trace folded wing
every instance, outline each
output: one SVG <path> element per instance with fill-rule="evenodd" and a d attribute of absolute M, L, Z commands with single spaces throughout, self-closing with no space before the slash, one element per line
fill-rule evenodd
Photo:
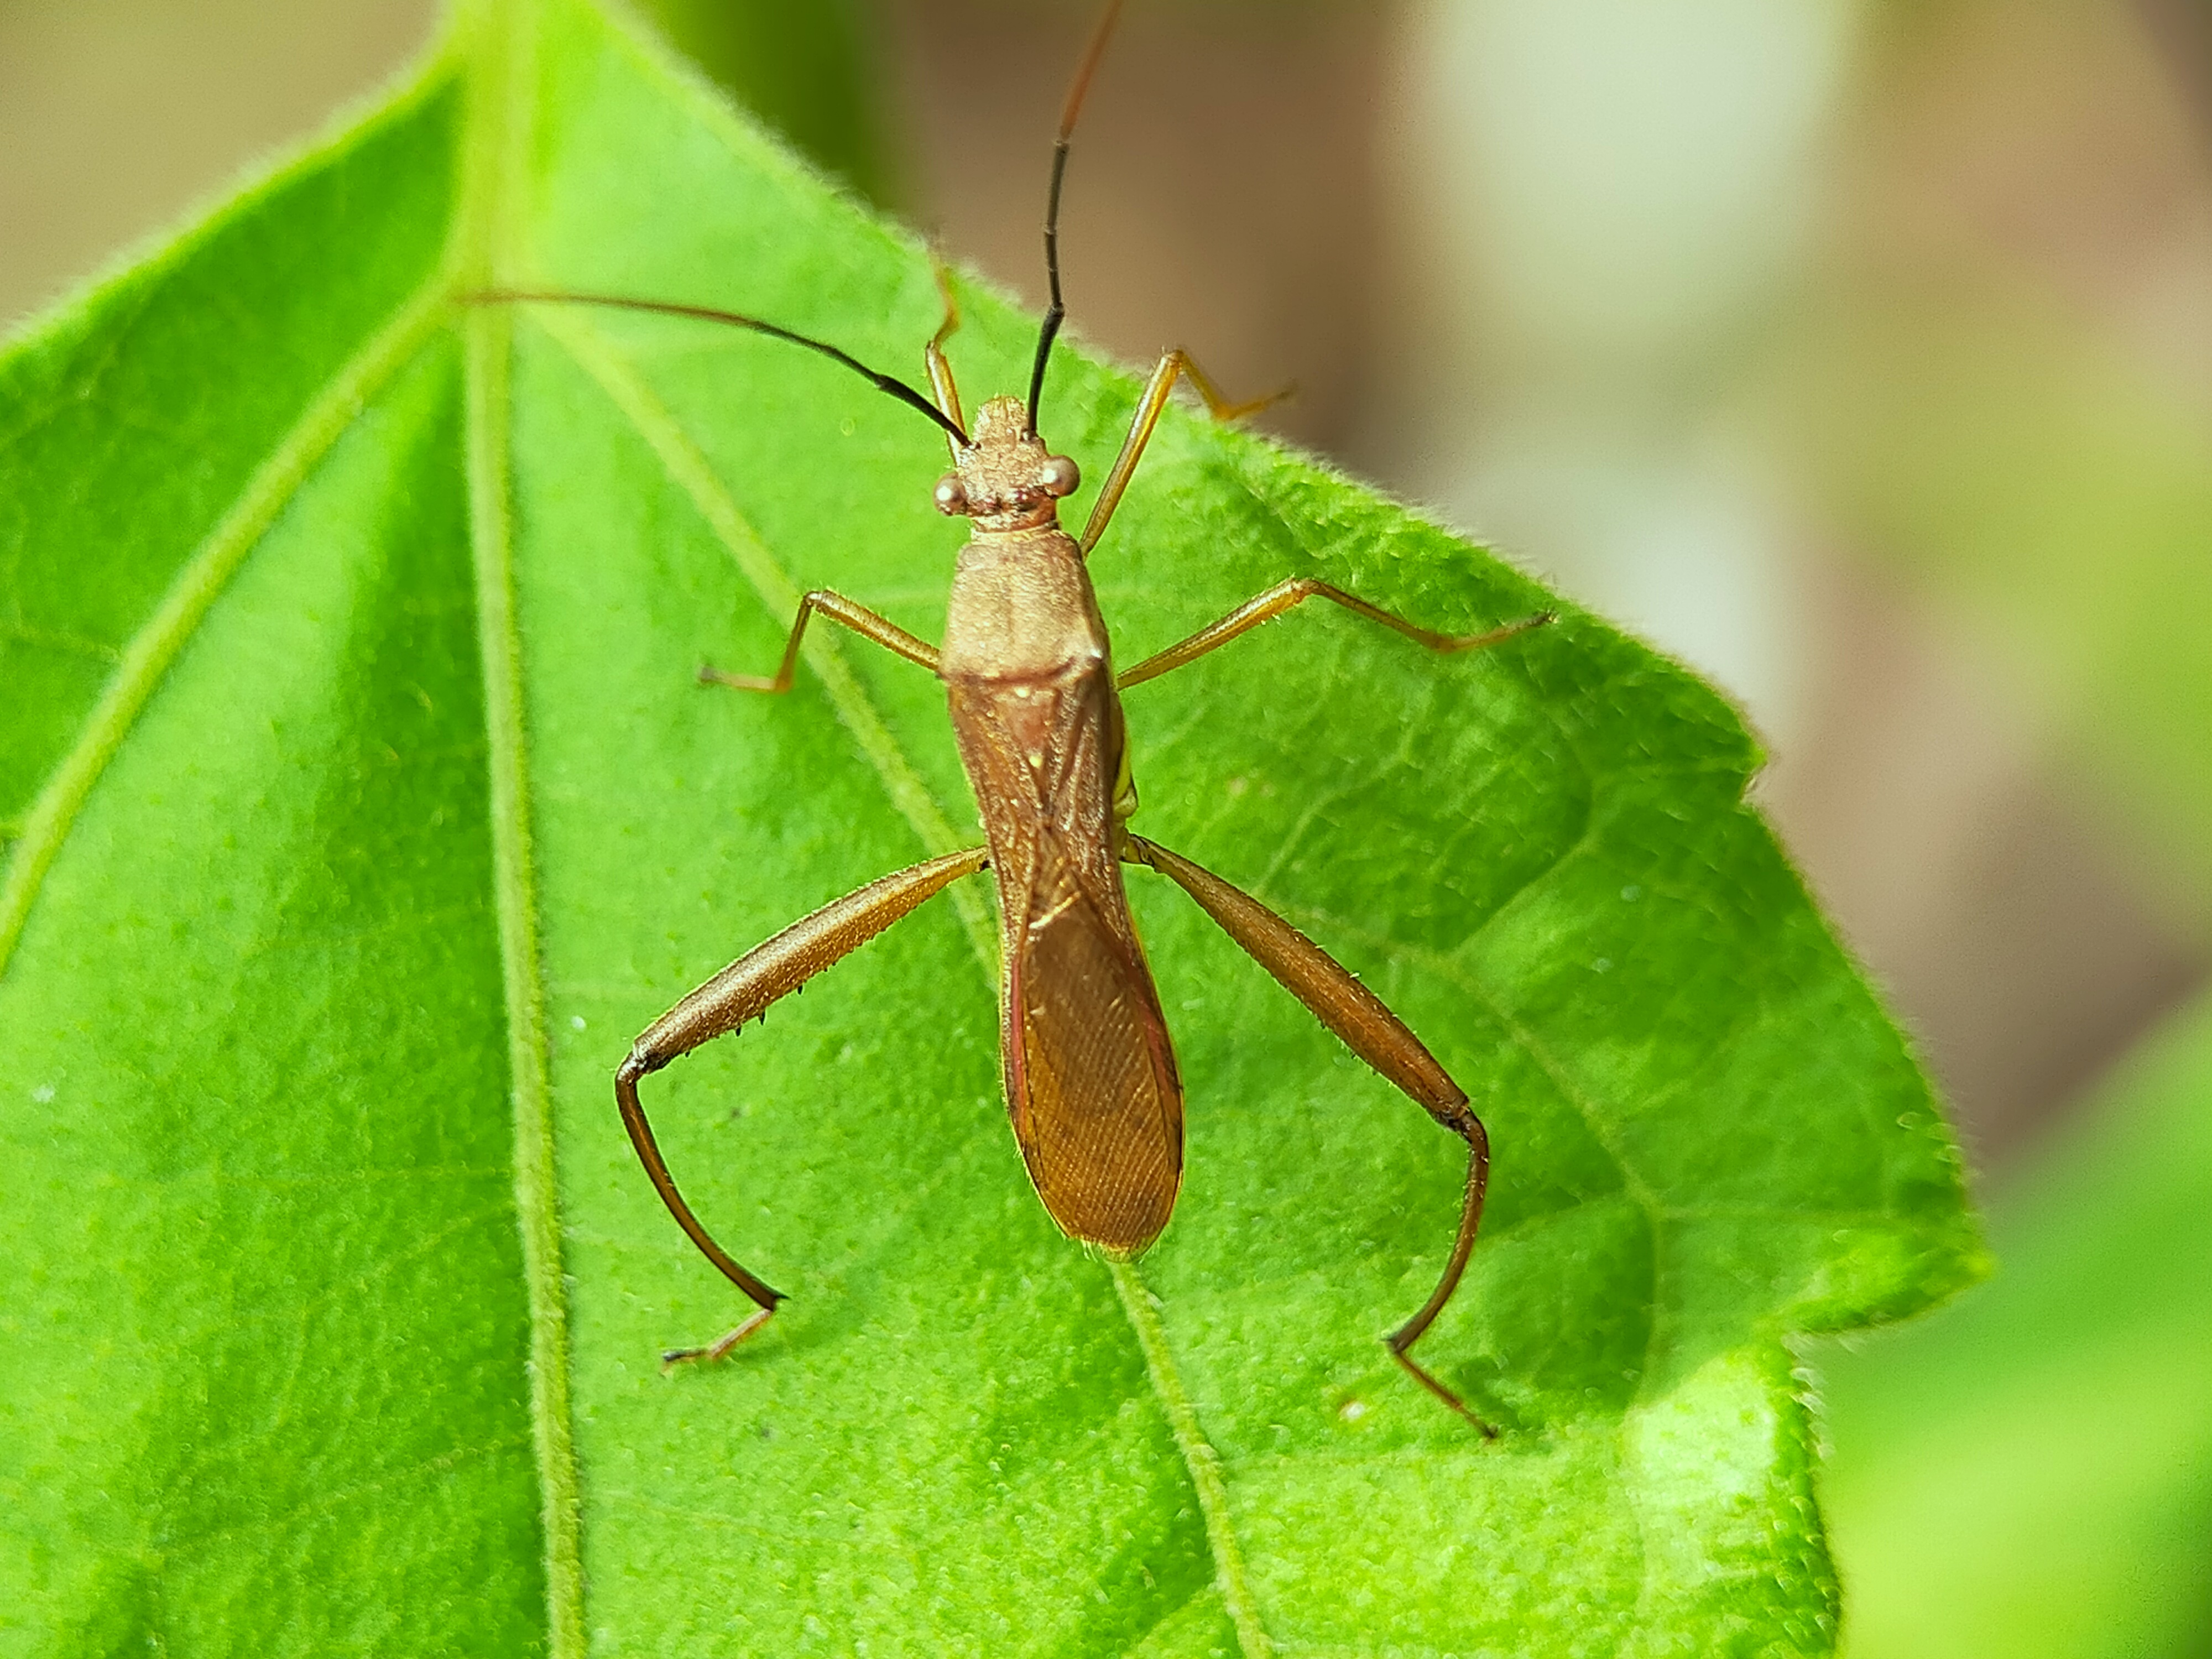
<path fill-rule="evenodd" d="M 1007 965 L 1009 1104 L 1018 1141 L 1038 1194 L 1066 1233 L 1124 1257 L 1143 1251 L 1164 1227 L 1176 1201 L 1182 1164 L 1182 1097 L 1164 1023 L 1115 878 L 1111 893 L 1096 894 L 1073 882 L 1053 896 L 1020 930 Z"/>

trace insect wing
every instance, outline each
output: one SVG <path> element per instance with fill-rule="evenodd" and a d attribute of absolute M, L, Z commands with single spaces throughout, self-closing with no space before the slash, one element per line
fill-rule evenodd
<path fill-rule="evenodd" d="M 1064 1231 L 1119 1255 L 1133 1255 L 1148 1246 L 1166 1224 L 1178 1192 L 1182 1161 L 1182 1093 L 1151 973 L 1137 948 L 1117 881 L 1110 896 L 1068 890 L 1029 922 L 1008 964 L 1006 1041 L 1009 1103 L 1018 1141 L 1040 1199 Z M 1120 906 L 1119 928 L 1105 904 Z"/>

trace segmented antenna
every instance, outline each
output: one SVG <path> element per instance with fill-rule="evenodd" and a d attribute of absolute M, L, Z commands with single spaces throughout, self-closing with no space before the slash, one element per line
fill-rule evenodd
<path fill-rule="evenodd" d="M 491 290 L 462 295 L 463 303 L 562 303 L 600 306 L 715 322 L 744 328 L 813 350 L 854 371 L 884 392 L 922 412 L 965 448 L 971 442 L 961 426 L 907 382 L 874 370 L 834 345 L 749 315 L 710 307 L 606 295 L 553 291 Z"/>
<path fill-rule="evenodd" d="M 1043 378 L 1052 346 L 1065 317 L 1058 254 L 1057 234 L 1062 185 L 1072 137 L 1087 90 L 1121 13 L 1123 0 L 1110 0 L 1079 64 L 1067 94 L 1053 153 L 1044 234 L 1045 257 L 1049 286 L 1049 303 L 1042 325 L 1030 380 L 1028 400 L 1028 427 L 1030 436 L 1036 436 L 1038 410 Z"/>

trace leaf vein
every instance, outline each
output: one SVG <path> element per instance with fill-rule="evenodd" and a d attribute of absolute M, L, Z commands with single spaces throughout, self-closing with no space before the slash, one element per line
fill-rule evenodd
<path fill-rule="evenodd" d="M 0 894 L 0 975 L 4 975 L 43 882 L 92 791 L 168 672 L 247 556 L 325 454 L 358 416 L 368 397 L 410 359 L 439 322 L 447 293 L 442 279 L 433 279 L 411 296 L 346 363 L 295 421 L 228 509 L 189 557 L 161 604 L 121 652 L 119 664 L 69 754 L 48 780 L 23 823 Z"/>
<path fill-rule="evenodd" d="M 0 639 L 38 648 L 48 649 L 111 664 L 120 662 L 123 652 L 113 645 L 63 631 L 40 629 L 18 622 L 0 622 Z"/>

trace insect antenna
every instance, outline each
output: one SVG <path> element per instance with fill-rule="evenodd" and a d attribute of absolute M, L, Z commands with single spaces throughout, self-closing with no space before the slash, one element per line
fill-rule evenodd
<path fill-rule="evenodd" d="M 965 448 L 971 443 L 963 428 L 908 383 L 872 368 L 835 345 L 755 317 L 717 308 L 613 295 L 562 291 L 488 290 L 461 295 L 463 303 L 561 303 L 599 306 L 699 319 L 744 328 L 815 351 L 854 371 L 883 392 L 923 413 Z"/>
<path fill-rule="evenodd" d="M 1049 288 L 1049 304 L 1042 325 L 1030 379 L 1028 400 L 1028 431 L 1032 438 L 1036 434 L 1038 410 L 1043 378 L 1052 346 L 1065 316 L 1058 253 L 1057 232 L 1063 180 L 1073 134 L 1090 84 L 1121 13 L 1123 0 L 1110 0 L 1079 64 L 1066 97 L 1053 153 L 1044 234 L 1045 257 Z"/>

